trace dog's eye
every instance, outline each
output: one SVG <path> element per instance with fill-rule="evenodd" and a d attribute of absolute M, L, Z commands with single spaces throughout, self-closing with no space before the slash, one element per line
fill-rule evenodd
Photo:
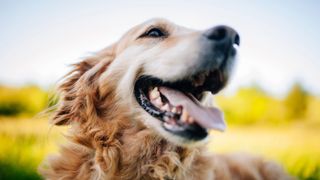
<path fill-rule="evenodd" d="M 161 29 L 155 28 L 153 28 L 151 29 L 145 33 L 145 36 L 148 37 L 152 37 L 156 38 L 165 36 L 165 33 L 160 30 Z"/>

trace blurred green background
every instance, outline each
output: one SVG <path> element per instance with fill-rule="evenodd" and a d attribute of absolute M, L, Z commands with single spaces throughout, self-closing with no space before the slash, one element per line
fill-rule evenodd
<path fill-rule="evenodd" d="M 211 132 L 213 137 L 209 144 L 210 150 L 217 153 L 226 152 L 246 152 L 263 156 L 269 159 L 278 161 L 291 174 L 301 179 L 320 179 L 320 145 L 319 141 L 320 133 L 320 98 L 307 92 L 300 84 L 295 83 L 283 98 L 273 96 L 256 86 L 252 86 L 241 88 L 235 93 L 231 95 L 220 95 L 216 96 L 215 101 L 224 111 L 229 127 L 225 133 L 217 133 Z M 55 104 L 55 99 L 50 99 L 55 95 L 54 91 L 48 89 L 46 90 L 34 85 L 16 87 L 0 86 L 0 179 L 42 179 L 37 173 L 37 168 L 48 154 L 56 153 L 59 144 L 64 142 L 63 133 L 66 128 L 52 127 L 48 124 L 48 117 L 40 113 L 47 108 Z"/>

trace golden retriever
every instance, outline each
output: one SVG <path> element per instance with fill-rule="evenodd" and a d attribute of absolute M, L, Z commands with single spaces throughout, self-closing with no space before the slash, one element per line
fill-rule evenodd
<path fill-rule="evenodd" d="M 60 86 L 62 99 L 52 121 L 56 125 L 71 125 L 67 136 L 70 143 L 62 147 L 59 155 L 50 157 L 40 169 L 40 173 L 47 179 L 111 179 L 132 180 L 136 179 L 185 180 L 264 179 L 291 179 L 279 165 L 254 157 L 242 155 L 212 155 L 206 152 L 205 145 L 208 139 L 208 130 L 214 130 L 223 131 L 226 126 L 221 111 L 216 107 L 205 105 L 205 101 L 224 87 L 230 75 L 236 56 L 240 40 L 238 33 L 232 28 L 225 26 L 217 26 L 204 31 L 199 31 L 179 26 L 163 19 L 152 19 L 131 29 L 117 42 L 79 63 L 74 65 L 74 69 L 67 75 Z"/>

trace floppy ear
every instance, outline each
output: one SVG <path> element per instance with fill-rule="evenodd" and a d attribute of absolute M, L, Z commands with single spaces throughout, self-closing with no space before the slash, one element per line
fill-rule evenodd
<path fill-rule="evenodd" d="M 95 56 L 86 59 L 78 63 L 73 65 L 73 70 L 66 75 L 63 79 L 62 84 L 58 87 L 61 97 L 58 107 L 52 119 L 51 120 L 54 125 L 67 125 L 73 122 L 81 122 L 90 115 L 90 117 L 94 117 L 94 113 L 96 113 L 96 105 L 99 100 L 99 96 L 98 79 L 101 74 L 105 71 L 114 58 L 114 45 L 103 50 Z"/>

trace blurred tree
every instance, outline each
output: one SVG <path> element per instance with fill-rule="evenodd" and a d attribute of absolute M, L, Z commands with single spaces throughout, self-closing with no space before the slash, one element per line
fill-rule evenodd
<path fill-rule="evenodd" d="M 260 87 L 257 85 L 252 85 L 252 86 L 239 89 L 235 95 L 229 96 L 220 96 L 216 97 L 217 102 L 225 114 L 226 118 L 230 124 L 247 124 L 245 125 L 260 123 L 277 124 L 284 120 L 285 117 L 283 115 L 285 111 L 283 109 L 283 105 L 281 101 L 271 96 L 267 93 Z"/>
<path fill-rule="evenodd" d="M 287 117 L 291 120 L 300 119 L 304 117 L 306 112 L 308 101 L 308 95 L 307 91 L 305 91 L 301 84 L 297 82 L 297 83 L 294 84 L 288 93 L 288 94 L 284 100 L 284 101 L 286 108 Z"/>
<path fill-rule="evenodd" d="M 38 113 L 46 108 L 48 104 L 48 93 L 44 90 L 39 87 L 34 85 L 30 85 L 21 87 L 15 87 L 1 86 L 0 84 L 0 116 L 14 116 L 23 114 L 26 115 L 34 115 Z"/>
<path fill-rule="evenodd" d="M 306 119 L 310 122 L 315 125 L 315 124 L 319 124 L 320 126 L 320 110 L 319 112 L 320 106 L 320 97 L 314 96 L 316 95 L 313 95 L 309 96 L 307 108 L 306 113 Z"/>

